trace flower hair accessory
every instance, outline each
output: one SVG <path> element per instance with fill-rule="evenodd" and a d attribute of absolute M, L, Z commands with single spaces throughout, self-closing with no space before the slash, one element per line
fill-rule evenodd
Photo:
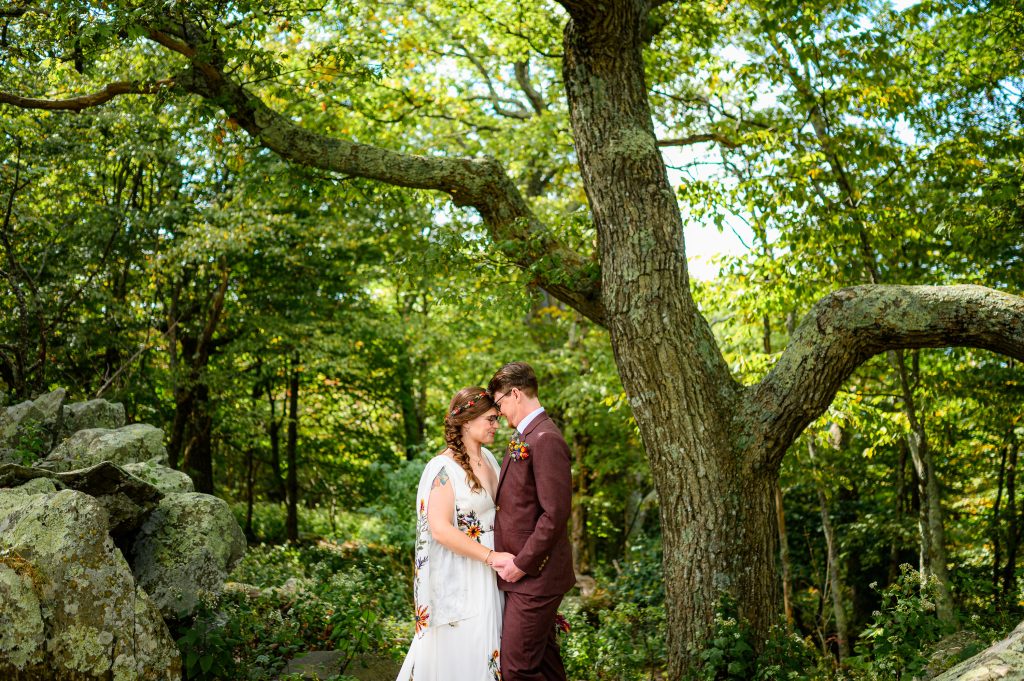
<path fill-rule="evenodd" d="M 481 392 L 472 399 L 466 403 L 451 410 L 449 414 L 451 416 L 456 416 L 474 405 L 476 401 L 488 395 L 486 392 Z"/>
<path fill-rule="evenodd" d="M 509 443 L 506 451 L 506 455 L 511 457 L 512 461 L 521 461 L 529 458 L 529 444 L 517 438 L 513 438 Z"/>

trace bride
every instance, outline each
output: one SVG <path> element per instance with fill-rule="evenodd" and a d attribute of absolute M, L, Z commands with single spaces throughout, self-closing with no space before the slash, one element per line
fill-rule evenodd
<path fill-rule="evenodd" d="M 494 500 L 500 470 L 494 456 L 481 445 L 493 442 L 499 417 L 491 398 L 482 387 L 466 387 L 452 397 L 445 420 L 446 449 L 426 464 L 417 489 L 417 522 L 414 571 L 415 635 L 396 681 L 500 681 L 500 641 L 503 600 L 490 562 L 497 557 L 493 550 Z"/>

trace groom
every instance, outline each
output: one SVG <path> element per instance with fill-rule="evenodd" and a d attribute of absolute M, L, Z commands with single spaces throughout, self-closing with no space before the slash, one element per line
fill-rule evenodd
<path fill-rule="evenodd" d="M 555 617 L 564 594 L 576 584 L 567 529 L 571 506 L 572 483 L 569 449 L 558 428 L 546 414 L 538 399 L 536 375 L 527 363 L 514 362 L 504 365 L 490 380 L 488 389 L 499 412 L 517 432 L 503 460 L 495 500 L 495 557 L 492 563 L 499 576 L 498 587 L 506 594 L 501 643 L 501 672 L 503 681 L 565 681 L 566 677 L 556 638 Z"/>

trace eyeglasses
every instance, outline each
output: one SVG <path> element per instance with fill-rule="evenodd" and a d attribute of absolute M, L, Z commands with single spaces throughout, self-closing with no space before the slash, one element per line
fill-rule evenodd
<path fill-rule="evenodd" d="M 493 400 L 495 408 L 497 408 L 500 412 L 501 406 L 500 408 L 500 403 L 504 400 L 510 395 L 511 395 L 515 388 L 512 388 L 504 395 L 499 398 Z"/>

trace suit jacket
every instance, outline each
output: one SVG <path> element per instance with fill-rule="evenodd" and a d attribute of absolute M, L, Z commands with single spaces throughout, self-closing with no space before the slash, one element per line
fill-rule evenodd
<path fill-rule="evenodd" d="M 562 595 L 573 587 L 576 581 L 567 529 L 571 510 L 572 481 L 569 449 L 560 431 L 546 413 L 541 413 L 529 425 L 521 437 L 528 445 L 528 458 L 514 461 L 507 453 L 503 460 L 496 493 L 495 550 L 513 554 L 515 564 L 527 574 L 514 584 L 498 578 L 498 583 L 501 590 L 540 596 Z"/>

